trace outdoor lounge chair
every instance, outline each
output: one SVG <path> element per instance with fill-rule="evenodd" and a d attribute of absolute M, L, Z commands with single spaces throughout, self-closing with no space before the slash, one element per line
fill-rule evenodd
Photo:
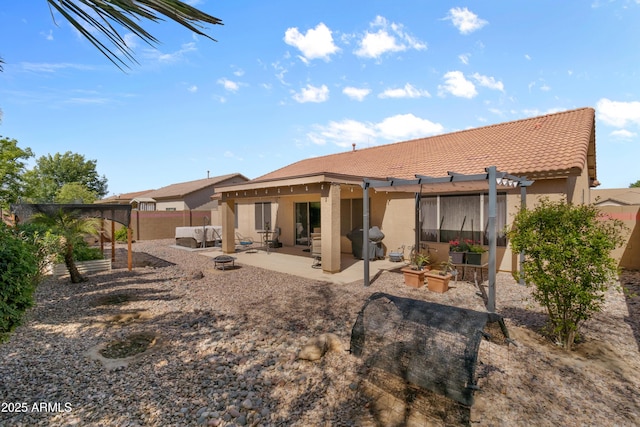
<path fill-rule="evenodd" d="M 240 233 L 236 232 L 236 244 L 241 246 L 242 248 L 246 248 L 254 244 L 254 242 L 252 238 L 242 236 Z"/>

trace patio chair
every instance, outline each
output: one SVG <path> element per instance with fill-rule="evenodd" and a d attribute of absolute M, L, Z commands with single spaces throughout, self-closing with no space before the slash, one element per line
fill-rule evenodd
<path fill-rule="evenodd" d="M 254 244 L 253 238 L 242 236 L 240 233 L 236 232 L 236 244 L 241 246 L 242 248 L 246 248 Z"/>

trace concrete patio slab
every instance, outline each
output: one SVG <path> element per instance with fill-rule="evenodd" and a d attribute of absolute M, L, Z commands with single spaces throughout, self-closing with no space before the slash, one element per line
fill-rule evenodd
<path fill-rule="evenodd" d="M 337 273 L 324 273 L 321 268 L 313 268 L 313 259 L 308 255 L 291 255 L 279 250 L 271 250 L 267 252 L 261 248 L 237 252 L 232 255 L 236 258 L 236 265 L 249 265 L 265 269 L 289 274 L 310 279 L 340 284 L 350 283 L 364 279 L 364 260 L 355 260 L 352 254 L 342 254 L 341 263 L 343 270 Z M 370 261 L 370 280 L 383 271 L 398 269 L 403 267 L 407 264 L 403 262 L 393 262 L 385 259 L 381 260 Z M 197 252 L 198 254 L 213 258 L 221 254 L 221 248 L 209 248 L 213 250 Z"/>

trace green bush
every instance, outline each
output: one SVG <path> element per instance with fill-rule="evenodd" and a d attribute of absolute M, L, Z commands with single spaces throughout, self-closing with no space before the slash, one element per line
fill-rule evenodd
<path fill-rule="evenodd" d="M 508 233 L 513 250 L 517 252 L 524 251 L 523 277 L 527 285 L 534 286 L 532 297 L 547 310 L 552 333 L 566 350 L 570 350 L 577 336 L 580 325 L 602 309 L 606 291 L 617 277 L 617 263 L 611 256 L 611 251 L 621 245 L 624 226 L 620 221 L 603 217 L 594 205 L 573 205 L 562 201 L 554 202 L 544 199 L 533 210 L 521 210 L 515 217 L 512 230 Z"/>
<path fill-rule="evenodd" d="M 127 228 L 125 227 L 120 227 L 115 233 L 115 240 L 118 242 L 127 242 Z"/>
<path fill-rule="evenodd" d="M 33 295 L 40 277 L 37 253 L 38 249 L 26 236 L 0 222 L 0 341 L 6 340 L 11 332 L 20 322 L 26 309 L 32 306 L 34 302 Z"/>
<path fill-rule="evenodd" d="M 46 226 L 28 223 L 20 224 L 17 228 L 22 238 L 33 245 L 35 249 L 35 254 L 39 268 L 39 271 L 42 275 L 62 250 L 60 243 L 60 236 L 53 234 Z"/>
<path fill-rule="evenodd" d="M 103 259 L 103 255 L 100 249 L 91 247 L 83 240 L 78 242 L 74 245 L 73 252 L 74 259 L 79 262 L 83 261 L 98 260 Z"/>

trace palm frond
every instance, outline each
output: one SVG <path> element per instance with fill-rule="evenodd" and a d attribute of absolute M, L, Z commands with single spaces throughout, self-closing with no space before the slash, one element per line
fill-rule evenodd
<path fill-rule="evenodd" d="M 217 41 L 206 33 L 206 24 L 223 25 L 221 20 L 179 0 L 47 0 L 51 10 L 57 11 L 77 30 L 118 68 L 128 67 L 128 62 L 137 63 L 131 50 L 121 35 L 121 31 L 131 32 L 148 44 L 152 46 L 158 43 L 157 39 L 140 25 L 140 21 L 145 19 L 154 22 L 163 21 L 165 17 L 175 22 L 195 33 L 215 41 Z M 106 38 L 112 47 L 110 48 L 91 32 L 91 27 Z M 120 30 L 116 29 L 111 23 L 123 28 Z"/>

